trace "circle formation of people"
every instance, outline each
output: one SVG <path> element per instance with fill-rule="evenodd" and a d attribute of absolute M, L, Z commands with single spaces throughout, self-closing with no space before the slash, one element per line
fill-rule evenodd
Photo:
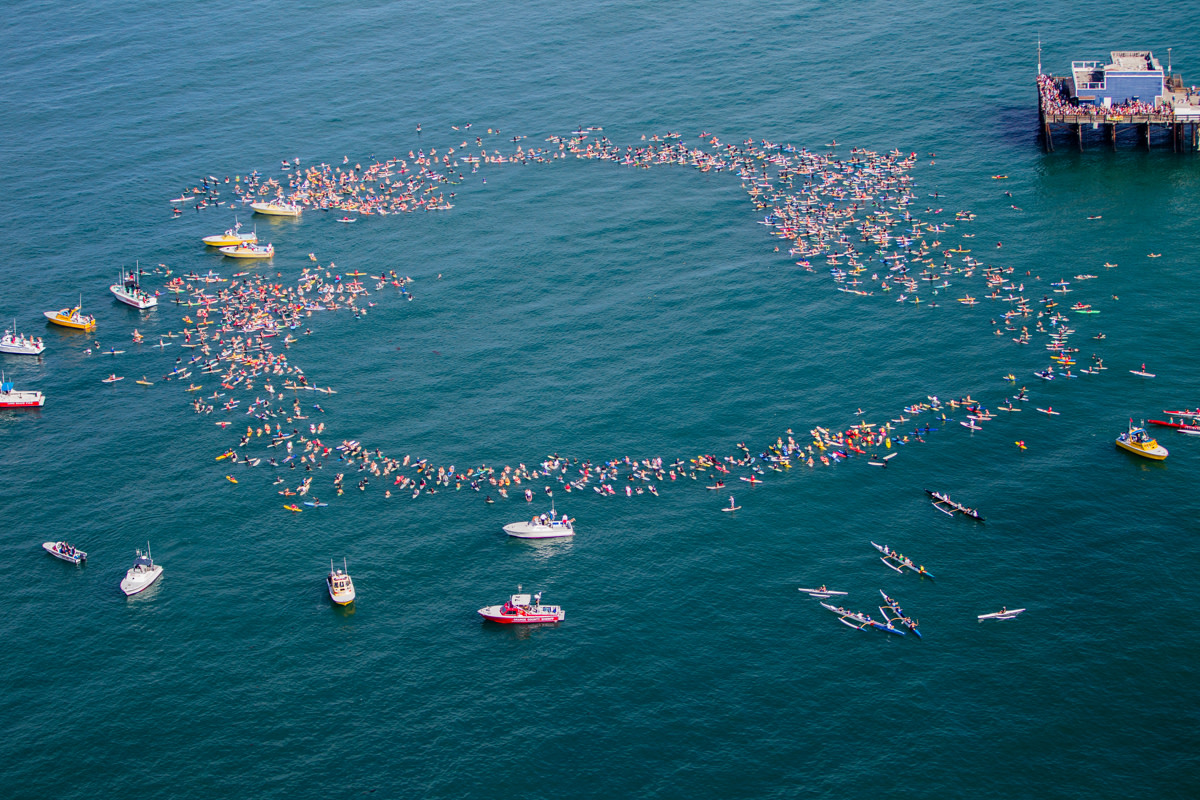
<path fill-rule="evenodd" d="M 217 425 L 237 428 L 238 440 L 215 458 L 221 463 L 277 469 L 275 483 L 284 499 L 381 487 L 385 496 L 415 499 L 450 490 L 475 490 L 492 502 L 590 490 L 605 497 L 652 495 L 675 480 L 696 480 L 712 490 L 729 489 L 728 480 L 758 485 L 794 467 L 818 468 L 861 456 L 872 465 L 886 467 L 900 447 L 921 442 L 960 411 L 972 433 L 996 416 L 970 396 L 941 402 L 935 395 L 911 403 L 885 423 L 866 423 L 859 408 L 856 423 L 840 429 L 814 426 L 803 436 L 788 429 L 763 448 L 739 443 L 727 454 L 690 454 L 686 457 L 550 455 L 527 464 L 438 465 L 425 458 L 385 454 L 382 448 L 347 438 L 327 444 L 327 418 L 320 404 L 300 400 L 337 391 L 316 386 L 286 355 L 312 313 L 345 311 L 361 319 L 377 304 L 363 278 L 373 280 L 376 297 L 385 291 L 411 302 L 411 279 L 392 271 L 344 272 L 312 255 L 293 285 L 252 271 L 236 273 L 231 282 L 213 273 L 175 276 L 162 264 L 159 269 L 177 304 L 188 307 L 182 332 L 169 334 L 150 346 L 189 348 L 163 380 L 187 383 L 195 413 L 221 417 Z M 302 168 L 298 159 L 281 162 L 281 177 L 266 178 L 258 172 L 221 180 L 209 175 L 173 203 L 177 217 L 183 206 L 235 209 L 262 201 L 369 216 L 451 210 L 457 186 L 489 164 L 542 165 L 572 157 L 642 168 L 672 165 L 737 176 L 766 225 L 798 267 L 813 273 L 822 259 L 839 291 L 861 297 L 884 297 L 917 307 L 938 307 L 952 281 L 981 280 L 979 296 L 1008 306 L 993 322 L 995 334 L 1025 345 L 1044 333 L 1052 364 L 1036 374 L 1044 380 L 1098 373 L 1105 368 L 1099 356 L 1076 374 L 1069 319 L 1057 305 L 1071 283 L 1060 278 L 1039 301 L 1025 298 L 1025 280 L 1013 277 L 1014 268 L 985 264 L 967 248 L 942 244 L 956 225 L 976 219 L 970 211 L 955 211 L 952 222 L 929 203 L 920 217 L 912 171 L 918 155 L 851 148 L 848 157 L 837 156 L 835 142 L 823 153 L 765 141 L 724 144 L 713 134 L 701 133 L 702 146 L 690 146 L 673 132 L 619 148 L 598 127 L 547 138 L 548 147 L 525 147 L 517 136 L 512 150 L 487 149 L 501 134 L 493 129 L 456 148 L 409 151 L 408 156 L 337 167 L 324 163 Z M 1029 398 L 1023 386 L 1000 409 Z M 980 303 L 969 291 L 954 301 L 969 306 Z M 233 201 L 221 200 L 224 187 L 232 187 Z M 1081 301 L 1070 310 L 1096 313 Z M 209 375 L 219 386 L 203 386 Z M 315 477 L 333 472 L 314 486 Z M 1016 376 L 1005 376 L 1015 390 Z M 308 505 L 325 505 L 313 496 Z"/>

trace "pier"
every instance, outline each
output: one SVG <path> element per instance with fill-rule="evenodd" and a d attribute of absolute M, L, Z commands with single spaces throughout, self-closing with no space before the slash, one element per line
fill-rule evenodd
<path fill-rule="evenodd" d="M 1114 51 L 1108 64 L 1097 61 L 1074 61 L 1069 76 L 1053 76 L 1043 74 L 1039 48 L 1037 84 L 1039 99 L 1039 135 L 1046 152 L 1054 152 L 1054 135 L 1072 140 L 1080 150 L 1097 141 L 1116 149 L 1119 143 L 1131 140 L 1135 146 L 1150 148 L 1168 143 L 1175 153 L 1200 150 L 1200 93 L 1184 86 L 1181 76 L 1165 70 L 1150 51 Z M 1067 126 L 1065 137 L 1060 126 Z"/>

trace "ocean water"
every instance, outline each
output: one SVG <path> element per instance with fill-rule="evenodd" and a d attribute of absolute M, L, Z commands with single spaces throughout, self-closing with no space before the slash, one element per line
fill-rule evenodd
<path fill-rule="evenodd" d="M 40 412 L 0 412 L 5 527 L 0 552 L 11 574 L 0 656 L 3 796 L 89 798 L 134 791 L 168 797 L 372 795 L 383 797 L 1195 797 L 1198 643 L 1188 624 L 1194 596 L 1200 443 L 1166 431 L 1167 463 L 1138 462 L 1111 445 L 1126 423 L 1196 404 L 1197 153 L 1037 146 L 1034 78 L 1039 35 L 1047 72 L 1118 49 L 1151 48 L 1192 82 L 1200 72 L 1195 15 L 1182 2 L 1125 11 L 1106 4 L 728 4 L 530 3 L 508 8 L 491 4 L 118 4 L 14 3 L 0 37 L 2 317 L 48 341 L 41 361 L 0 356 L 6 377 L 49 396 Z M 1103 312 L 1074 322 L 1081 366 L 1093 351 L 1110 367 L 1102 376 L 1041 383 L 1031 373 L 1047 364 L 1041 337 L 1025 347 L 993 334 L 994 305 L 920 307 L 839 293 L 827 273 L 805 273 L 775 247 L 735 175 L 576 160 L 484 167 L 458 185 L 452 211 L 336 222 L 329 214 L 253 222 L 279 251 L 270 268 L 293 280 L 312 253 L 343 268 L 412 275 L 412 303 L 383 291 L 366 318 L 316 314 L 288 356 L 322 387 L 326 442 L 350 439 L 438 464 L 535 464 L 550 452 L 596 460 L 760 451 L 787 431 L 886 421 L 929 394 L 1001 403 L 1011 371 L 1034 399 L 974 433 L 950 422 L 878 470 L 859 459 L 734 487 L 741 512 L 688 479 L 635 498 L 556 493 L 557 506 L 579 520 L 574 542 L 511 541 L 499 528 L 530 511 L 517 497 L 488 506 L 471 490 L 385 499 L 382 482 L 333 498 L 331 466 L 312 474 L 328 509 L 286 514 L 268 473 L 214 462 L 237 436 L 192 413 L 181 386 L 132 382 L 167 372 L 178 354 L 126 344 L 134 326 L 153 338 L 183 326 L 170 303 L 143 314 L 114 303 L 106 288 L 123 264 L 234 272 L 198 240 L 232 223 L 223 208 L 171 218 L 166 200 L 205 177 L 272 171 L 284 157 L 340 165 L 459 145 L 466 122 L 503 151 L 593 124 L 621 147 L 667 131 L 759 140 L 920 153 L 912 175 L 931 205 L 978 215 L 942 237 L 1016 270 L 1035 299 L 1056 279 L 1097 273 L 1069 296 Z M 882 588 L 922 621 L 923 640 L 848 630 L 795 587 L 824 583 L 850 592 L 845 605 L 872 612 Z M 474 610 L 504 600 L 521 583 L 568 610 L 562 625 L 515 631 L 481 624 Z M 146 539 L 166 572 L 155 589 L 127 600 L 116 585 Z M 40 313 L 79 298 L 100 323 L 93 338 L 43 326 Z M 329 559 L 347 557 L 360 597 L 350 611 L 330 607 L 322 581 Z M 984 512 L 983 525 L 930 509 L 923 488 L 941 488 Z M 871 540 L 912 553 L 937 580 L 885 570 Z M 39 543 L 64 537 L 91 554 L 81 569 L 48 558 Z M 1018 621 L 980 625 L 975 616 L 1002 606 L 1029 608 Z M 128 350 L 116 358 L 84 353 L 96 341 Z M 1129 375 L 1144 361 L 1156 379 Z"/>

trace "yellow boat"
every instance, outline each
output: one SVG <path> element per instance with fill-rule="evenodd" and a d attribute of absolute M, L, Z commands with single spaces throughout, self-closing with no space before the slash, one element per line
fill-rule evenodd
<path fill-rule="evenodd" d="M 257 237 L 256 232 L 245 234 L 240 233 L 240 223 L 236 223 L 234 228 L 226 230 L 223 234 L 204 237 L 202 240 L 206 246 L 215 247 L 237 246 L 245 244 L 253 244 L 257 242 Z"/>
<path fill-rule="evenodd" d="M 301 215 L 303 208 L 298 205 L 286 203 L 264 202 L 256 202 L 251 204 L 251 208 L 257 213 L 266 215 L 277 216 L 288 216 L 297 217 Z"/>
<path fill-rule="evenodd" d="M 1162 446 L 1142 428 L 1133 426 L 1131 421 L 1128 431 L 1120 434 L 1114 442 L 1118 447 L 1145 458 L 1153 460 L 1165 460 L 1168 455 L 1168 450 Z"/>
<path fill-rule="evenodd" d="M 269 244 L 265 246 L 254 244 L 241 244 L 243 245 L 221 247 L 218 252 L 227 257 L 250 259 L 268 259 L 273 257 L 274 252 L 273 245 Z"/>
<path fill-rule="evenodd" d="M 95 330 L 96 322 L 94 317 L 81 314 L 81 304 L 73 308 L 68 308 L 57 311 L 47 311 L 43 314 L 50 322 L 65 327 L 87 331 Z"/>

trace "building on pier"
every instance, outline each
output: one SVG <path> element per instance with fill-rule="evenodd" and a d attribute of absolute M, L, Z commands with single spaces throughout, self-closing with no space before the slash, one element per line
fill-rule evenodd
<path fill-rule="evenodd" d="M 1080 150 L 1088 140 L 1097 138 L 1097 133 L 1115 149 L 1119 139 L 1132 139 L 1147 148 L 1166 137 L 1175 152 L 1200 149 L 1200 91 L 1184 86 L 1181 76 L 1164 69 L 1151 51 L 1113 51 L 1107 65 L 1097 61 L 1073 61 L 1069 76 L 1054 76 L 1043 74 L 1039 44 L 1038 75 L 1040 138 L 1047 151 L 1054 151 L 1054 135 L 1064 124 Z"/>

